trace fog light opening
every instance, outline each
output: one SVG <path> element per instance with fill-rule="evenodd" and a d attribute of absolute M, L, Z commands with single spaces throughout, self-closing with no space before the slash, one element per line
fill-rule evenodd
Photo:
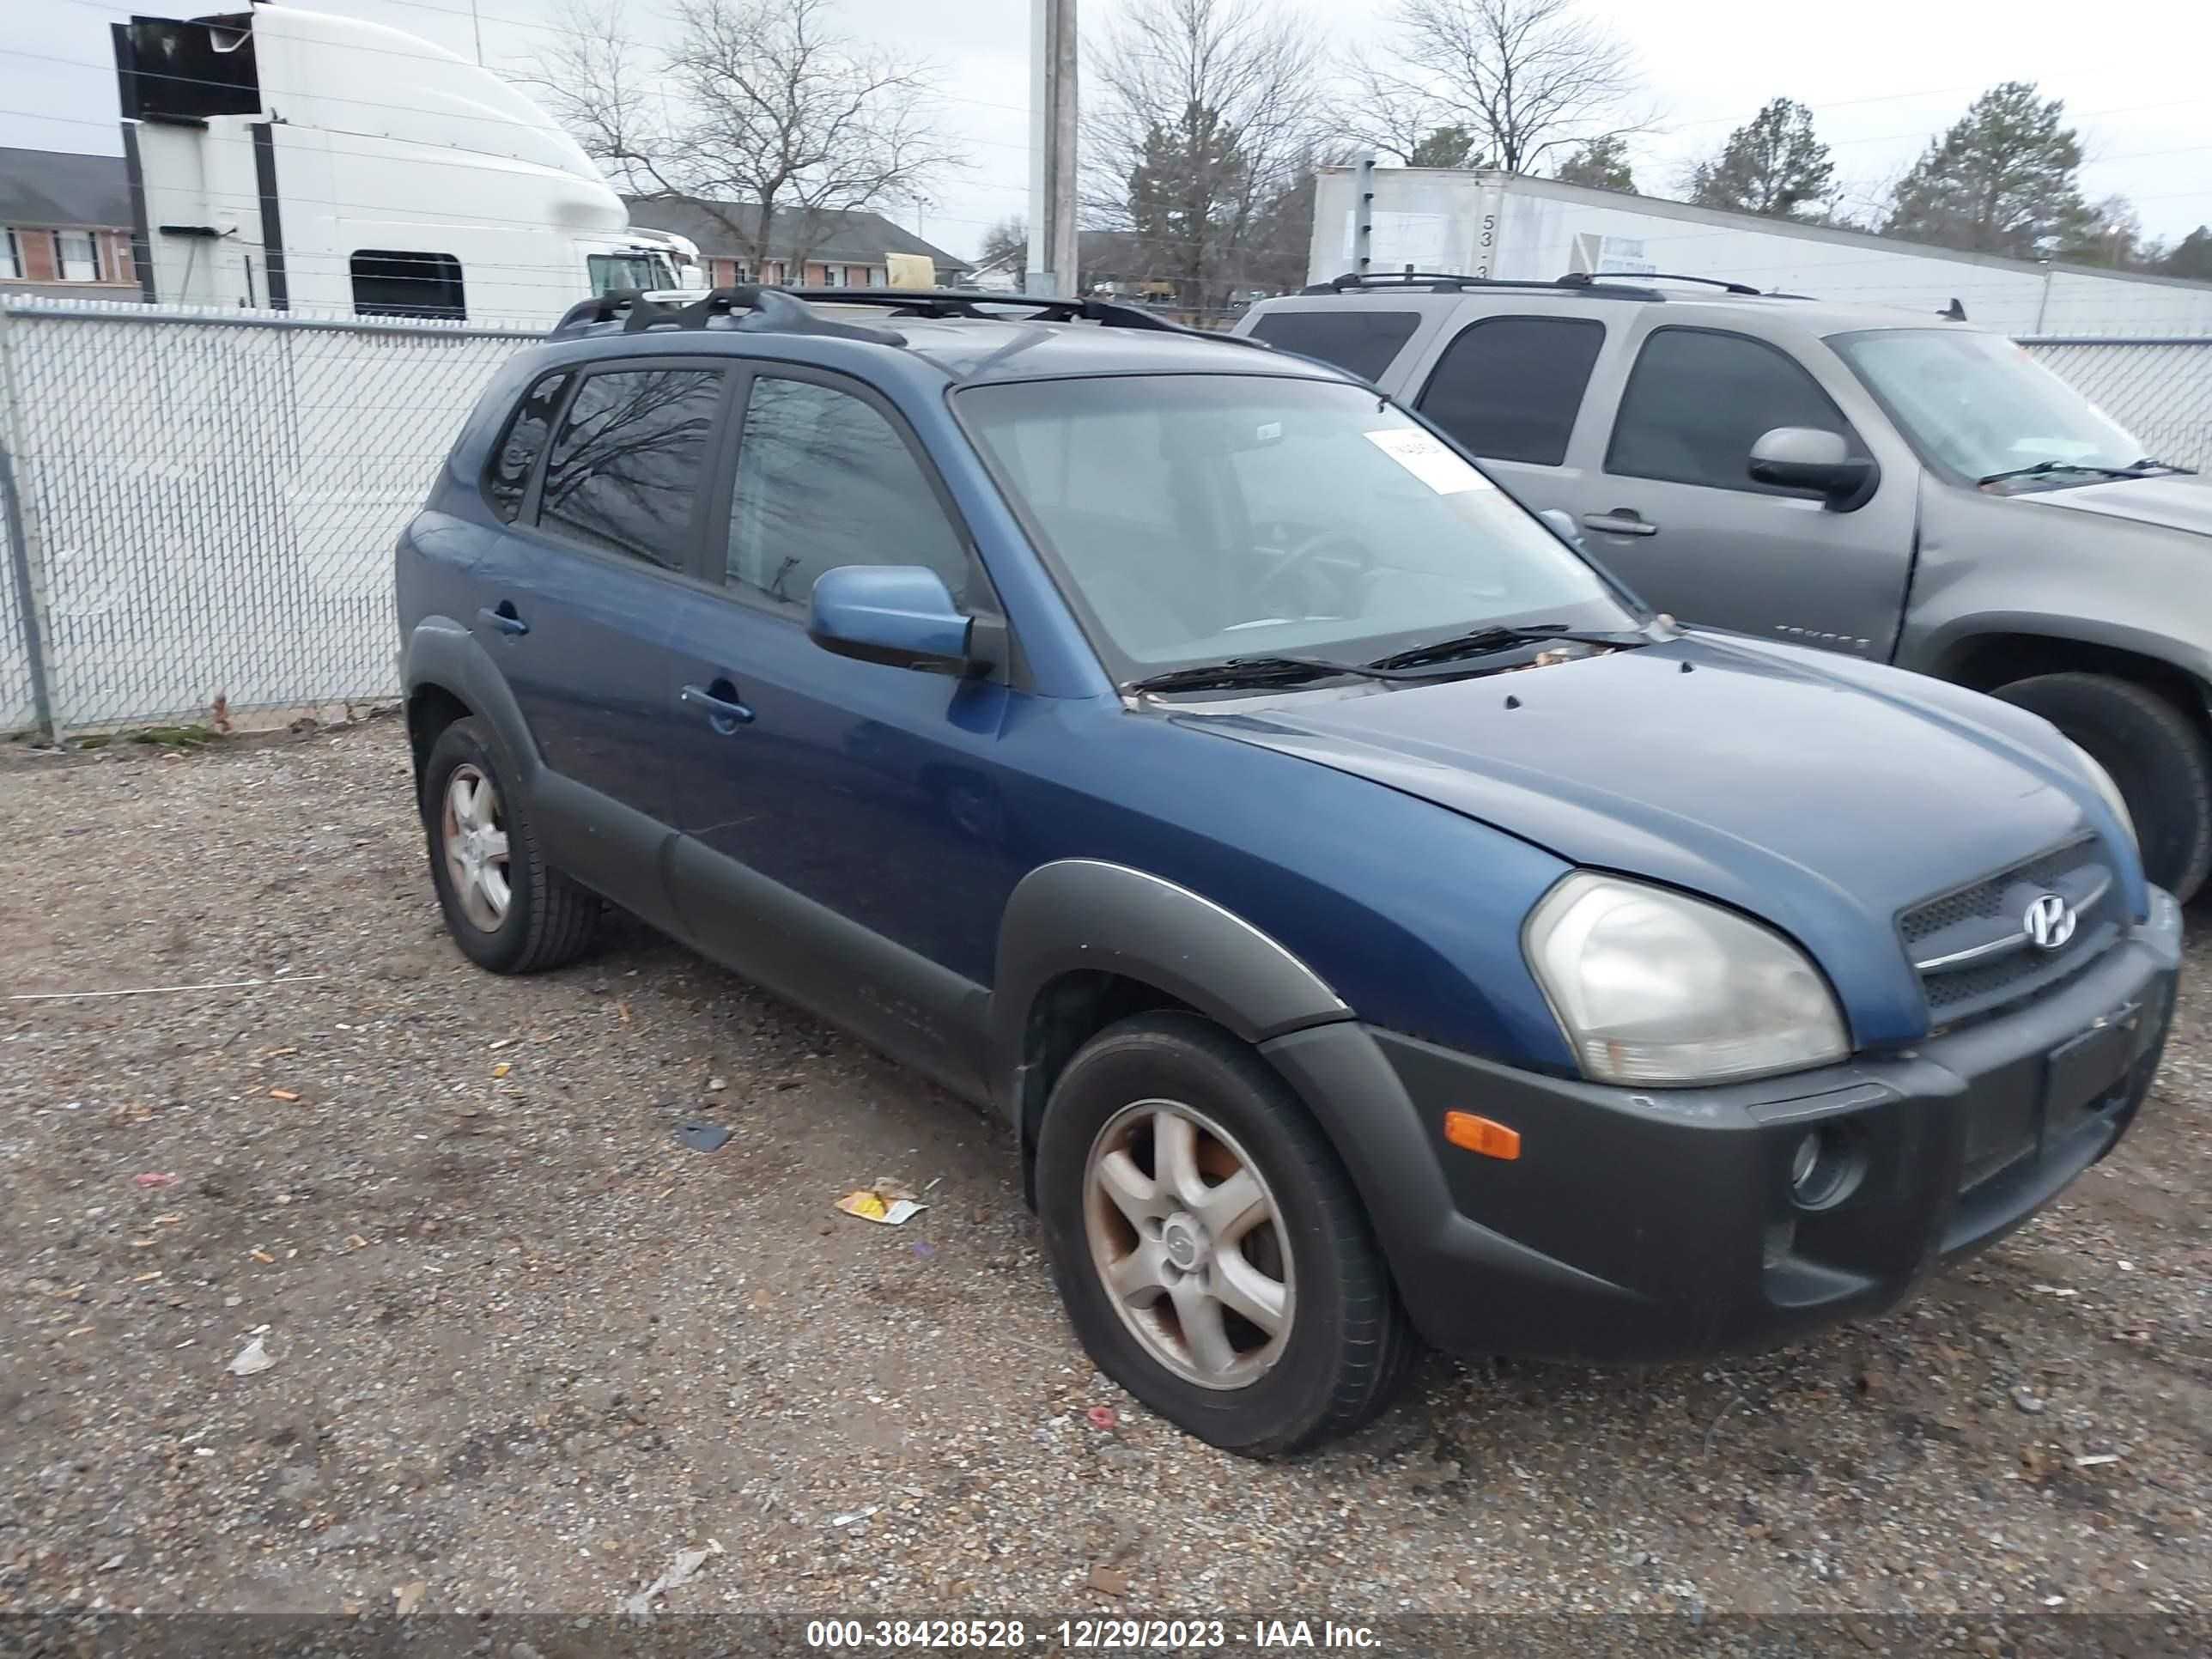
<path fill-rule="evenodd" d="M 1789 1173 L 1790 1198 L 1799 1209 L 1810 1212 L 1827 1209 L 1842 1201 L 1856 1184 L 1863 1164 L 1853 1137 L 1839 1126 L 1829 1124 L 1808 1131 L 1792 1148 Z"/>

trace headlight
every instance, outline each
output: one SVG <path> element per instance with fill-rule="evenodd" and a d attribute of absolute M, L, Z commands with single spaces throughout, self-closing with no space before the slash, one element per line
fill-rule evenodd
<path fill-rule="evenodd" d="M 1842 1018 L 1824 980 L 1802 952 L 1772 931 L 1720 907 L 1619 878 L 1578 872 L 1557 884 L 1532 913 L 1524 934 L 1527 955 L 1585 1075 L 1612 1083 L 1655 1085 L 1715 1082 L 1802 1068 L 1841 1059 L 1850 1052 Z"/>
<path fill-rule="evenodd" d="M 2069 743 L 2081 767 L 2126 831 L 2131 848 L 2140 854 L 2139 838 L 2125 801 L 2114 781 L 2100 763 L 2084 749 L 2069 739 Z"/>

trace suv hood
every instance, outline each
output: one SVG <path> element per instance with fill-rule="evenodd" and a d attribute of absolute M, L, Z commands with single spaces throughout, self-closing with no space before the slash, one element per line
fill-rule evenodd
<path fill-rule="evenodd" d="M 1225 714 L 1179 713 L 1179 723 L 1370 779 L 1540 845 L 1573 865 L 1617 871 L 1707 895 L 1769 921 L 1805 945 L 1838 985 L 1868 988 L 1845 1003 L 1861 1042 L 1910 1039 L 1925 1030 L 1924 1008 L 1894 926 L 1899 909 L 2035 855 L 2082 831 L 2087 784 L 2073 777 L 2059 739 L 2002 705 L 1902 673 L 1852 664 L 1850 678 L 1831 674 L 1784 648 L 1689 634 L 1663 643 L 1547 667 L 1425 686 L 1294 696 Z"/>
<path fill-rule="evenodd" d="M 2138 479 L 2126 479 L 2018 495 L 2010 499 L 2041 507 L 2061 508 L 2212 536 L 2212 485 L 2198 477 L 2168 476 Z"/>

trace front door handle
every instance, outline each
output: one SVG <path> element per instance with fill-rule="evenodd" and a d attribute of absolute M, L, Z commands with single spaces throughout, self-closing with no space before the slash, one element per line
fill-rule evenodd
<path fill-rule="evenodd" d="M 501 601 L 498 606 L 480 609 L 477 614 L 478 620 L 500 632 L 513 635 L 526 635 L 529 631 L 528 624 L 520 618 L 511 601 Z"/>
<path fill-rule="evenodd" d="M 1644 520 L 1634 508 L 1617 507 L 1603 514 L 1586 514 L 1581 521 L 1589 529 L 1607 534 L 1648 537 L 1658 534 L 1659 526 L 1655 523 Z"/>
<path fill-rule="evenodd" d="M 750 708 L 736 700 L 735 687 L 725 680 L 716 680 L 711 688 L 687 684 L 682 689 L 679 702 L 704 710 L 713 728 L 725 736 L 732 733 L 741 725 L 751 723 L 756 716 Z M 729 696 L 717 695 L 726 690 Z"/>

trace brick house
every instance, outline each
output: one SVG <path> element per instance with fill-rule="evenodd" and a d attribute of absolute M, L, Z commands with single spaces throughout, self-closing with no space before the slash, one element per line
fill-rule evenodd
<path fill-rule="evenodd" d="M 717 204 L 715 214 L 690 202 L 627 198 L 632 224 L 682 234 L 698 246 L 710 283 L 716 287 L 757 281 L 774 285 L 867 288 L 888 286 L 887 253 L 921 256 L 932 260 L 939 286 L 957 286 L 966 275 L 967 264 L 873 211 L 822 213 L 805 240 L 804 266 L 799 264 L 801 216 L 777 210 L 764 270 L 755 270 L 742 247 L 753 238 L 734 235 L 725 219 L 748 228 L 757 223 L 757 208 L 738 204 Z"/>
<path fill-rule="evenodd" d="M 0 291 L 125 301 L 143 299 L 131 255 L 132 212 L 124 158 L 0 147 Z"/>

